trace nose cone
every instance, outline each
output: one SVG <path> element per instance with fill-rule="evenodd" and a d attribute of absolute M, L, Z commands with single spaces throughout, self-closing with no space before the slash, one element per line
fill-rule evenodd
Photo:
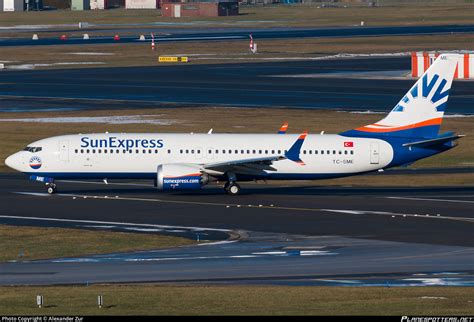
<path fill-rule="evenodd" d="M 13 155 L 12 155 L 8 157 L 7 158 L 5 161 L 5 163 L 8 167 L 13 168 L 12 166 L 13 162 Z"/>
<path fill-rule="evenodd" d="M 5 160 L 5 164 L 9 167 L 15 170 L 18 170 L 19 165 L 20 167 L 18 155 L 16 152 L 15 154 L 11 155 Z"/>

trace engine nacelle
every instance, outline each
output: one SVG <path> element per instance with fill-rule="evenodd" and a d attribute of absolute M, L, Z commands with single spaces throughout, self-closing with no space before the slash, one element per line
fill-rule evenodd
<path fill-rule="evenodd" d="M 195 190 L 200 189 L 204 185 L 208 183 L 208 175 L 201 173 L 198 167 L 184 164 L 163 164 L 158 166 L 157 171 L 157 188 L 160 190 Z"/>

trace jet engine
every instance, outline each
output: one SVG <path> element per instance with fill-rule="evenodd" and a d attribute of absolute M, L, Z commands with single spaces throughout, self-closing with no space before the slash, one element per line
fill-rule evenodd
<path fill-rule="evenodd" d="M 159 190 L 195 190 L 199 189 L 209 181 L 209 176 L 205 173 L 201 173 L 198 167 L 184 164 L 163 164 L 158 166 L 157 171 L 157 178 L 156 185 Z"/>

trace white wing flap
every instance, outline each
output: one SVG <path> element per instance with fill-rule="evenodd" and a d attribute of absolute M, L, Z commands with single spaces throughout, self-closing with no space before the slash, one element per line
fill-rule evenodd
<path fill-rule="evenodd" d="M 279 155 L 277 156 L 272 156 L 268 157 L 247 159 L 237 160 L 232 160 L 223 162 L 213 163 L 204 164 L 202 169 L 203 171 L 210 170 L 217 171 L 221 172 L 232 171 L 236 173 L 246 173 L 265 170 L 272 171 L 276 171 L 272 166 L 273 162 L 285 159 L 287 159 L 283 156 Z"/>

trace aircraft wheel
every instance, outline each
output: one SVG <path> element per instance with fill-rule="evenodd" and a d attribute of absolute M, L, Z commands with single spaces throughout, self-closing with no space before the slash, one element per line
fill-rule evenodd
<path fill-rule="evenodd" d="M 227 193 L 227 194 L 232 195 L 238 195 L 240 193 L 241 189 L 241 187 L 236 183 L 230 183 L 225 185 L 228 187 L 225 189 Z"/>
<path fill-rule="evenodd" d="M 48 193 L 51 194 L 55 194 L 57 191 L 57 186 L 54 184 L 49 184 L 47 190 Z"/>

